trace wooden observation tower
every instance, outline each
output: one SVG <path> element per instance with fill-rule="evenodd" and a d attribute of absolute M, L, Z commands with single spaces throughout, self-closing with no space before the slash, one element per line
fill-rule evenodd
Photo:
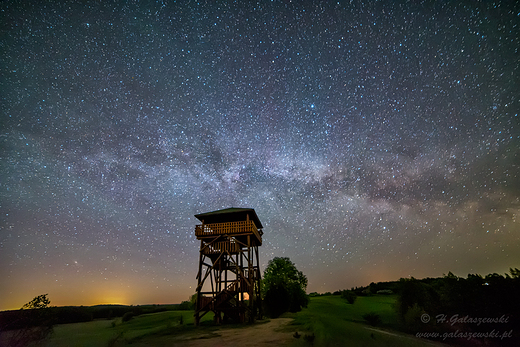
<path fill-rule="evenodd" d="M 238 322 L 253 321 L 257 317 L 261 316 L 261 300 L 260 291 L 261 271 L 260 273 L 258 247 L 262 245 L 262 225 L 254 210 L 250 208 L 230 208 L 196 215 L 194 216 L 203 223 L 195 226 L 195 235 L 200 242 L 200 254 L 197 278 L 198 284 L 196 290 L 197 295 L 195 317 L 195 325 L 199 324 L 201 318 L 211 310 L 214 314 L 215 322 L 220 323 L 225 320 L 231 319 Z"/>

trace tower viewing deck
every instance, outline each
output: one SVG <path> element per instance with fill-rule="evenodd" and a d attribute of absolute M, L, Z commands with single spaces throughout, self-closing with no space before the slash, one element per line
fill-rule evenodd
<path fill-rule="evenodd" d="M 199 239 L 206 237 L 212 237 L 218 235 L 234 235 L 232 236 L 237 237 L 254 234 L 255 240 L 260 246 L 262 242 L 261 234 L 262 236 L 262 231 L 257 228 L 255 223 L 251 220 L 242 221 L 228 222 L 218 223 L 204 224 L 196 225 L 195 232 L 196 237 Z"/>

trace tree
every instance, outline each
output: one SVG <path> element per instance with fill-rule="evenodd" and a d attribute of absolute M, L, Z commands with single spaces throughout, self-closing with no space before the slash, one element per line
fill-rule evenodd
<path fill-rule="evenodd" d="M 46 308 L 50 306 L 50 301 L 47 297 L 48 294 L 44 294 L 36 297 L 32 300 L 22 306 L 22 309 L 39 309 Z"/>
<path fill-rule="evenodd" d="M 440 300 L 439 295 L 433 287 L 423 282 L 412 277 L 413 278 L 407 279 L 401 278 L 399 284 L 400 288 L 398 297 L 396 303 L 398 313 L 405 323 L 408 323 L 410 317 L 414 319 L 418 319 L 421 313 L 428 312 L 431 316 L 435 316 L 438 304 Z M 450 278 L 449 276 L 445 278 Z"/>
<path fill-rule="evenodd" d="M 13 323 L 13 326 L 18 328 L 10 334 L 8 344 L 10 346 L 28 346 L 26 345 L 37 343 L 43 340 L 53 332 L 53 319 L 52 312 L 50 312 L 50 301 L 47 297 L 48 294 L 44 294 L 36 297 L 29 302 L 23 305 L 20 311 L 19 319 Z"/>
<path fill-rule="evenodd" d="M 510 268 L 511 277 L 514 279 L 520 279 L 520 270 L 517 268 Z"/>
<path fill-rule="evenodd" d="M 196 292 L 190 296 L 189 300 L 191 304 L 192 309 L 195 309 L 196 307 L 197 296 L 197 292 Z"/>
<path fill-rule="evenodd" d="M 273 317 L 278 317 L 283 313 L 288 311 L 292 312 L 296 312 L 307 306 L 309 300 L 305 291 L 308 283 L 307 278 L 302 272 L 297 270 L 296 266 L 292 263 L 290 259 L 286 257 L 276 257 L 269 262 L 267 267 L 264 272 L 264 277 L 262 281 L 262 294 L 267 314 Z"/>

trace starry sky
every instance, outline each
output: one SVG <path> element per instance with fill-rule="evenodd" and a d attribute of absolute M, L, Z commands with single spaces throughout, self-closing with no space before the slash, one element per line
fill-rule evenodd
<path fill-rule="evenodd" d="M 195 292 L 199 245 L 194 235 L 195 214 L 231 207 L 253 207 L 264 226 L 264 243 L 260 250 L 262 271 L 273 256 L 288 256 L 309 279 L 308 292 L 325 292 L 407 277 L 436 277 L 452 271 L 455 275 L 502 273 L 520 265 L 520 6 L 513 1 L 274 1 L 3 1 L 0 5 L 1 105 L 0 174 L 0 310 L 17 309 L 37 295 L 48 293 L 52 305 L 179 303 Z"/>

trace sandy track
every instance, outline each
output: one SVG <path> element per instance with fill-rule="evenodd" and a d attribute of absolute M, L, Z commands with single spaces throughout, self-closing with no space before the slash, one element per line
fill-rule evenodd
<path fill-rule="evenodd" d="M 229 347 L 238 346 L 242 347 L 263 346 L 287 346 L 294 342 L 293 332 L 289 331 L 282 331 L 279 328 L 284 326 L 291 322 L 292 318 L 276 318 L 264 323 L 259 323 L 241 328 L 223 328 L 210 333 L 203 333 L 194 338 L 193 335 L 187 336 L 165 336 L 143 340 L 132 344 L 134 346 L 169 346 L 192 347 L 203 347 L 207 346 L 224 347 Z"/>

